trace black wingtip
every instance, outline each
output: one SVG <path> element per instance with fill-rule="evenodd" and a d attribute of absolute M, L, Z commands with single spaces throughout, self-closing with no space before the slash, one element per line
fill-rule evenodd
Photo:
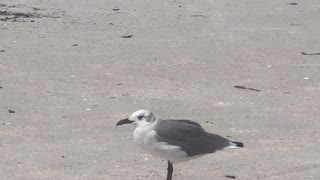
<path fill-rule="evenodd" d="M 236 144 L 237 147 L 244 147 L 244 144 L 240 142 L 231 142 L 235 144 Z"/>

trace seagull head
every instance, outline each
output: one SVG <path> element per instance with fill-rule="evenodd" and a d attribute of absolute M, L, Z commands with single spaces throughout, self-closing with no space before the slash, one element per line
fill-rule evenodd
<path fill-rule="evenodd" d="M 116 126 L 126 124 L 133 123 L 138 127 L 145 126 L 150 124 L 156 121 L 156 117 L 153 114 L 153 113 L 147 110 L 143 110 L 143 109 L 135 112 L 128 118 L 120 120 L 116 125 Z"/>

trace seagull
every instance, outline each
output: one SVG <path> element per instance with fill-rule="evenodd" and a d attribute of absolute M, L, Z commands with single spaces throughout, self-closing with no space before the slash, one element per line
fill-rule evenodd
<path fill-rule="evenodd" d="M 162 120 L 155 117 L 151 111 L 141 109 L 135 112 L 128 118 L 120 120 L 116 125 L 117 126 L 125 124 L 134 123 L 136 127 L 133 134 L 133 138 L 136 144 L 143 150 L 149 154 L 167 160 L 168 164 L 167 171 L 167 180 L 172 180 L 173 168 L 173 164 L 183 162 L 200 157 L 204 155 L 228 148 L 239 148 L 244 147 L 243 143 L 232 141 L 218 135 L 207 132 L 203 129 L 199 123 L 189 120 L 175 120 L 171 119 L 167 120 Z"/>

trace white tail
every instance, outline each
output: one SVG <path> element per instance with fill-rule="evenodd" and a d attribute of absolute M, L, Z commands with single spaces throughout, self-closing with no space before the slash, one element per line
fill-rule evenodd
<path fill-rule="evenodd" d="M 231 149 L 235 149 L 244 147 L 243 143 L 239 142 L 231 142 L 230 140 L 230 146 L 226 148 Z"/>

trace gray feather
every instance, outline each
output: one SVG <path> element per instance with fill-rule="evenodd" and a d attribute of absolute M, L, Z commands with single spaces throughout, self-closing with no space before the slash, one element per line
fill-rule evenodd
<path fill-rule="evenodd" d="M 202 155 L 203 154 L 212 153 L 218 150 L 221 150 L 231 145 L 229 140 L 218 135 L 209 133 L 204 130 L 199 123 L 193 121 L 187 120 L 159 120 L 159 123 L 155 129 L 158 135 L 157 139 L 161 142 L 165 142 L 171 145 L 180 146 L 182 150 L 186 152 L 188 156 Z"/>

